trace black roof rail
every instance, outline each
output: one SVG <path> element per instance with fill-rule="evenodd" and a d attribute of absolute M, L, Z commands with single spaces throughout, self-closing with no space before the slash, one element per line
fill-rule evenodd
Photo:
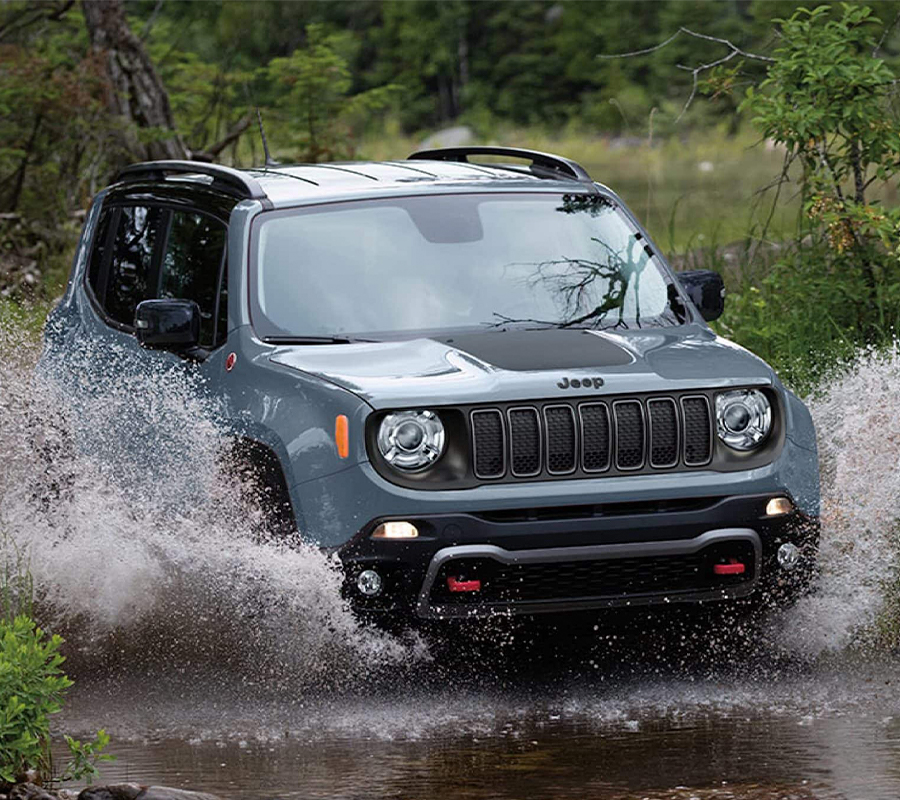
<path fill-rule="evenodd" d="M 583 182 L 593 182 L 588 172 L 578 163 L 557 155 L 525 149 L 494 146 L 462 146 L 464 147 L 440 148 L 415 152 L 409 156 L 407 160 L 431 160 L 469 163 L 468 157 L 472 155 L 491 155 L 520 158 L 530 160 L 533 167 L 544 169 Z M 507 165 L 489 165 L 503 167 Z"/>
<path fill-rule="evenodd" d="M 133 164 L 121 170 L 117 177 L 116 181 L 163 180 L 169 174 L 199 174 L 213 177 L 213 183 L 218 183 L 245 198 L 261 200 L 266 200 L 267 196 L 260 183 L 240 170 L 212 163 L 177 160 L 161 160 Z"/>

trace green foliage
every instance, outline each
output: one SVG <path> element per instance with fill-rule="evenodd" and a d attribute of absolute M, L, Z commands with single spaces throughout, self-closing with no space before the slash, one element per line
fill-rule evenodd
<path fill-rule="evenodd" d="M 741 108 L 749 111 L 763 136 L 785 147 L 785 165 L 797 164 L 804 216 L 799 219 L 795 246 L 774 261 L 757 281 L 745 276 L 732 295 L 721 328 L 780 368 L 800 389 L 812 389 L 827 366 L 848 359 L 860 345 L 889 343 L 900 328 L 900 208 L 885 208 L 872 196 L 872 186 L 894 180 L 900 168 L 900 130 L 893 102 L 895 74 L 878 54 L 878 21 L 867 6 L 845 4 L 837 11 L 827 6 L 799 10 L 781 23 L 781 37 L 763 82 L 747 89 Z"/>
<path fill-rule="evenodd" d="M 58 781 L 62 782 L 73 781 L 84 781 L 89 784 L 99 775 L 98 763 L 112 761 L 115 757 L 104 752 L 110 741 L 110 736 L 101 728 L 92 742 L 83 743 L 69 736 L 64 736 L 70 755 L 70 759 Z"/>
<path fill-rule="evenodd" d="M 49 718 L 60 711 L 64 692 L 72 683 L 61 670 L 64 657 L 58 652 L 63 640 L 58 636 L 46 637 L 43 631 L 28 617 L 21 615 L 10 621 L 0 621 L 0 777 L 7 782 L 14 782 L 31 769 L 48 776 L 50 769 L 49 743 L 50 739 Z"/>
<path fill-rule="evenodd" d="M 858 274 L 841 270 L 828 270 L 827 243 L 789 246 L 764 267 L 757 265 L 756 278 L 744 276 L 732 279 L 724 315 L 715 325 L 717 331 L 741 344 L 770 363 L 785 382 L 802 395 L 812 392 L 838 366 L 851 360 L 864 342 L 859 327 L 866 314 L 864 300 L 857 296 L 860 284 Z"/>
<path fill-rule="evenodd" d="M 358 128 L 371 115 L 384 109 L 398 93 L 398 87 L 390 84 L 351 95 L 352 77 L 345 53 L 350 42 L 345 35 L 326 33 L 321 24 L 308 25 L 306 46 L 296 50 L 288 57 L 273 59 L 264 72 L 281 90 L 279 106 L 282 118 L 289 122 L 292 130 L 296 131 L 293 140 L 297 160 L 307 162 L 348 159 L 353 158 Z"/>

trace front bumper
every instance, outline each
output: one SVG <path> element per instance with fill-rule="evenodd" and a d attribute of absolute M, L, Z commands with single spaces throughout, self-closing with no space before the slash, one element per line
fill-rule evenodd
<path fill-rule="evenodd" d="M 419 528 L 420 537 L 409 541 L 373 540 L 370 533 L 383 518 L 373 520 L 339 553 L 347 572 L 346 595 L 364 616 L 395 616 L 431 619 L 482 617 L 497 614 L 537 614 L 641 605 L 715 602 L 755 597 L 776 603 L 788 601 L 806 588 L 814 570 L 818 536 L 818 521 L 797 511 L 776 517 L 767 517 L 766 506 L 773 495 L 692 498 L 688 500 L 621 503 L 405 517 Z M 383 579 L 383 589 L 377 597 L 363 597 L 356 587 L 356 578 L 363 569 L 375 569 Z M 788 572 L 777 564 L 778 548 L 788 542 L 800 548 L 800 562 Z M 478 591 L 457 592 L 448 589 L 448 579 L 479 582 Z M 716 574 L 714 566 L 735 562 L 745 565 L 741 573 Z"/>

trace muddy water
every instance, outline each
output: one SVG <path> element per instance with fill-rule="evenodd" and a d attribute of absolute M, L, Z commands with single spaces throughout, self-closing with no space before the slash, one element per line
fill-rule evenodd
<path fill-rule="evenodd" d="M 178 364 L 144 376 L 130 367 L 127 354 L 95 353 L 87 342 L 66 354 L 68 372 L 86 385 L 61 382 L 51 363 L 38 377 L 33 368 L 36 352 L 0 329 L 0 524 L 7 567 L 27 569 L 34 580 L 38 615 L 43 625 L 66 636 L 69 668 L 77 683 L 57 728 L 81 735 L 105 726 L 119 761 L 104 767 L 103 779 L 182 785 L 232 797 L 709 798 L 900 798 L 900 661 L 870 633 L 882 626 L 895 572 L 895 522 L 900 512 L 900 357 L 865 358 L 814 402 L 824 466 L 822 572 L 816 593 L 795 609 L 739 636 L 729 624 L 679 626 L 640 618 L 553 637 L 499 627 L 470 645 L 394 637 L 360 626 L 341 604 L 335 563 L 313 547 L 269 540 L 239 483 L 220 469 L 224 442 L 215 401 L 203 399 L 202 386 Z"/>
<path fill-rule="evenodd" d="M 192 683 L 130 682 L 78 691 L 66 715 L 70 728 L 108 725 L 119 760 L 103 769 L 104 780 L 133 780 L 204 789 L 229 797 L 254 798 L 676 798 L 847 798 L 876 800 L 900 797 L 900 683 L 895 663 L 852 663 L 843 659 L 826 665 L 755 665 L 753 675 L 733 666 L 711 675 L 700 663 L 674 671 L 660 665 L 649 674 L 573 675 L 559 664 L 512 687 L 485 682 L 476 687 L 416 687 L 408 679 L 400 686 L 314 697 L 259 691 L 203 689 Z"/>

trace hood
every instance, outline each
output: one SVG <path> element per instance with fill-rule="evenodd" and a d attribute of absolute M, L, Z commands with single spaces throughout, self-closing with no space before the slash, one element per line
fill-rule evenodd
<path fill-rule="evenodd" d="M 693 324 L 670 328 L 617 333 L 580 330 L 493 331 L 447 337 L 333 345 L 279 346 L 270 356 L 270 361 L 325 379 L 357 394 L 377 409 L 430 405 L 446 405 L 595 396 L 773 384 L 774 374 L 765 362 L 738 346 L 717 336 L 704 326 Z"/>

